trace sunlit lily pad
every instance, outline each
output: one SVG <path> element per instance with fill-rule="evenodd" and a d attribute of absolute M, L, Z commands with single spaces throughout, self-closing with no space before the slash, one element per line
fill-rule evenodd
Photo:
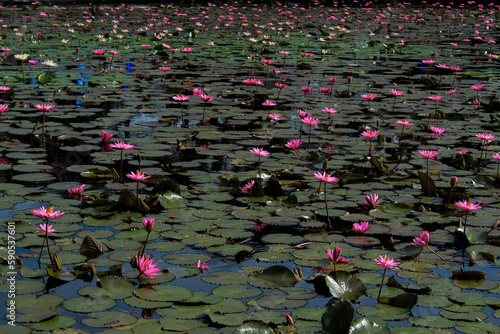
<path fill-rule="evenodd" d="M 55 333 L 60 329 L 64 329 L 64 331 L 68 333 L 70 332 L 69 328 L 73 326 L 77 323 L 77 319 L 67 316 L 57 316 L 48 320 L 34 324 L 30 324 L 30 327 L 36 330 L 41 331 L 52 331 Z"/>

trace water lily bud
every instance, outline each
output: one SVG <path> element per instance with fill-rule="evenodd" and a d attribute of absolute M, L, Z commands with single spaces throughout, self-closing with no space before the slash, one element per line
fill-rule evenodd
<path fill-rule="evenodd" d="M 326 170 L 328 165 L 328 159 L 324 159 L 323 166 L 323 170 Z"/>
<path fill-rule="evenodd" d="M 452 187 L 453 189 L 456 185 L 458 181 L 458 177 L 454 176 L 452 176 L 450 182 L 451 189 Z"/>

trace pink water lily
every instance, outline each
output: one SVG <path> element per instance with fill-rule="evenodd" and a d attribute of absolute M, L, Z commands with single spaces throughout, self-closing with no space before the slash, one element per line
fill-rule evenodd
<path fill-rule="evenodd" d="M 201 259 L 200 261 L 199 259 L 196 265 L 196 268 L 200 269 L 201 272 L 208 270 L 211 267 L 206 263 L 201 263 Z"/>
<path fill-rule="evenodd" d="M 139 257 L 138 255 L 135 256 L 137 268 L 140 272 L 139 276 L 143 275 L 149 278 L 154 279 L 154 276 L 159 276 L 161 275 L 160 270 L 157 265 L 153 263 L 153 258 L 150 258 L 143 255 Z"/>
<path fill-rule="evenodd" d="M 376 264 L 381 265 L 383 270 L 384 270 L 382 279 L 380 287 L 378 294 L 377 301 L 379 301 L 386 273 L 387 268 L 394 269 L 399 269 L 399 267 L 400 263 L 393 259 L 392 259 L 386 255 L 379 255 L 379 258 L 377 258 L 373 260 Z"/>
<path fill-rule="evenodd" d="M 353 229 L 357 232 L 363 234 L 370 228 L 370 225 L 368 221 L 363 221 L 359 223 L 353 223 Z"/>

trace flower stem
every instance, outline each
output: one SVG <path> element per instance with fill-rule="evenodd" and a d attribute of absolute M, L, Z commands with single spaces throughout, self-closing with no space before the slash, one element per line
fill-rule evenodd
<path fill-rule="evenodd" d="M 382 280 L 378 294 L 377 301 L 378 302 L 379 302 L 382 289 L 384 280 L 385 278 L 387 268 L 385 268 L 383 274 Z"/>
<path fill-rule="evenodd" d="M 444 260 L 444 258 L 443 258 L 429 247 L 427 244 L 426 246 L 431 252 L 437 256 L 442 260 Z"/>
<path fill-rule="evenodd" d="M 146 247 L 148 242 L 149 236 L 150 233 L 148 232 L 144 245 L 142 252 L 141 257 L 144 256 Z"/>
<path fill-rule="evenodd" d="M 326 188 L 327 182 L 324 182 L 324 197 L 325 203 L 326 213 L 328 224 L 329 229 L 331 229 L 331 225 L 329 213 L 328 206 L 327 197 Z M 334 266 L 335 268 L 335 264 L 334 262 Z"/>

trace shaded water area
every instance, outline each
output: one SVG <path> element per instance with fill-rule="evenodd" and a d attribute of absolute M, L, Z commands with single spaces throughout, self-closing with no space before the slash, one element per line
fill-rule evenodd
<path fill-rule="evenodd" d="M 95 333 L 237 333 L 253 330 L 259 333 L 349 333 L 500 333 L 499 240 L 499 147 L 498 54 L 498 6 L 470 4 L 378 7 L 259 5 L 248 3 L 192 7 L 119 5 L 98 7 L 93 18 L 90 8 L 54 6 L 0 9 L 2 16 L 0 111 L 0 237 L 5 248 L 0 249 L 0 301 L 6 305 L 0 325 L 0 333 L 62 332 Z M 60 260 L 61 270 L 51 263 L 43 233 L 36 233 L 43 220 L 31 212 L 43 206 L 65 214 L 49 221 L 56 231 L 48 236 L 51 251 Z M 144 250 L 162 272 L 152 279 L 140 274 L 132 259 Z M 135 147 L 124 151 L 109 146 L 118 140 Z M 139 171 L 150 177 L 138 182 L 125 175 Z M 146 231 L 142 218 L 155 218 L 153 231 Z M 84 192 L 71 196 L 67 190 L 85 184 Z M 352 226 L 366 221 L 370 227 L 362 233 Z M 399 264 L 385 260 L 380 265 L 373 260 L 386 255 Z M 103 143 L 102 130 L 114 136 Z M 417 242 L 429 232 L 428 240 Z"/>

